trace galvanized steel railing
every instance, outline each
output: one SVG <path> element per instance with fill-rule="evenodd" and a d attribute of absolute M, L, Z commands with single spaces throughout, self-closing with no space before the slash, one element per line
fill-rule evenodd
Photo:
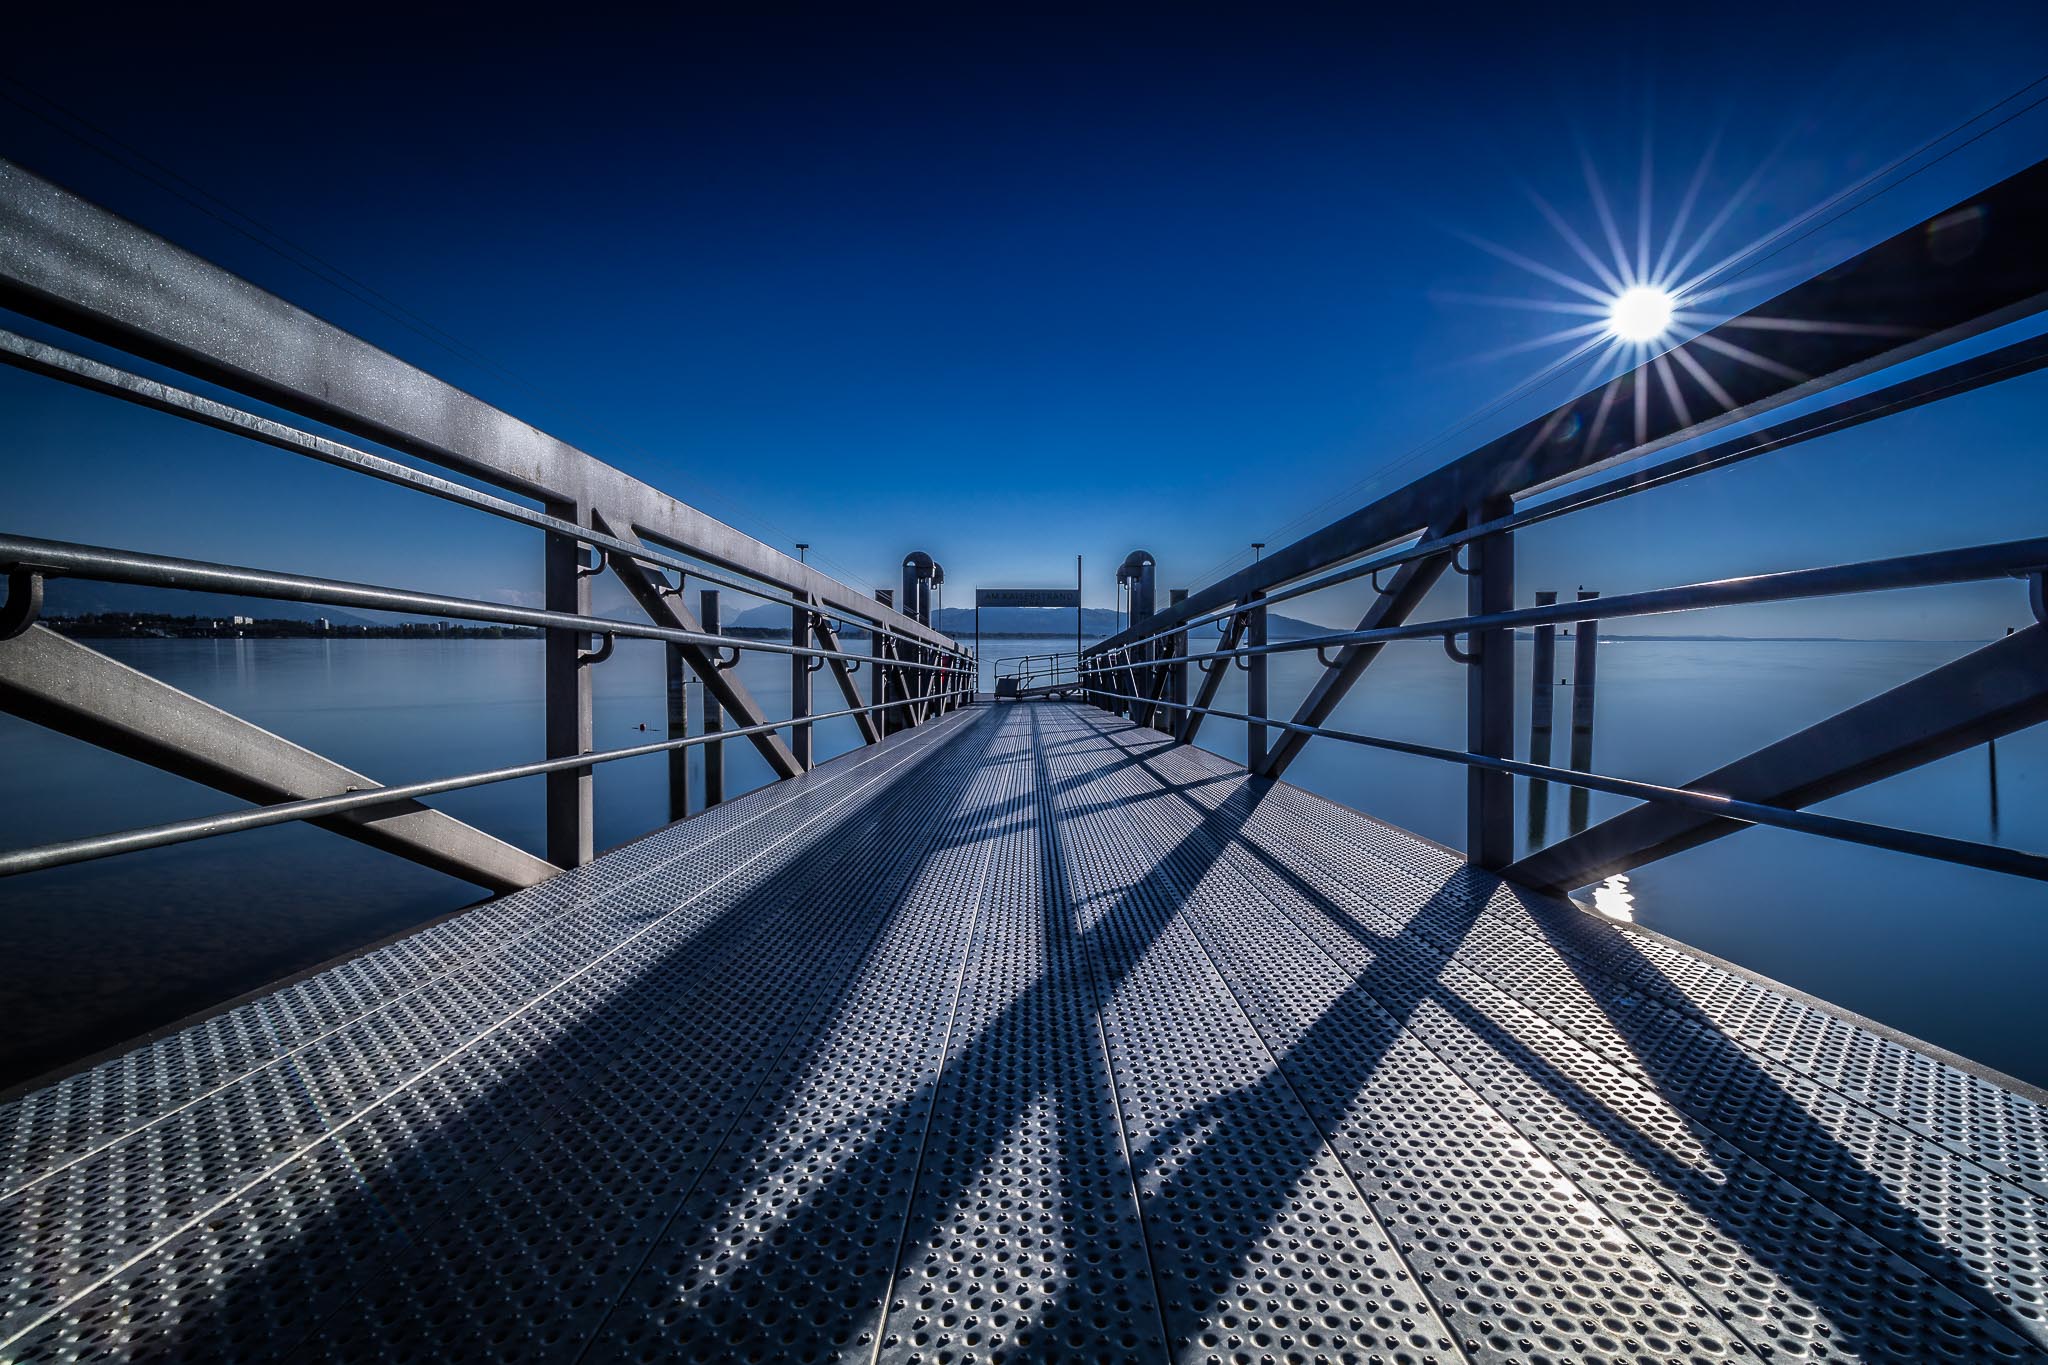
<path fill-rule="evenodd" d="M 0 159 L 0 307 L 380 443 L 393 451 L 457 470 L 540 504 L 537 508 L 26 336 L 0 330 L 0 361 L 542 531 L 545 595 L 541 609 L 0 533 L 0 562 L 9 590 L 0 612 L 0 707 L 262 804 L 257 808 L 0 854 L 0 876 L 294 820 L 305 820 L 497 890 L 526 885 L 593 856 L 593 765 L 704 746 L 707 801 L 721 799 L 723 742 L 746 739 L 782 778 L 810 767 L 814 724 L 850 716 L 868 743 L 972 699 L 974 656 L 928 622 L 847 586 L 18 167 Z M 35 625 L 48 577 L 69 577 L 534 627 L 545 637 L 545 761 L 387 788 Z M 658 639 L 668 646 L 672 681 L 687 667 L 704 685 L 705 733 L 607 751 L 593 751 L 591 668 L 609 658 L 617 637 Z M 540 774 L 547 780 L 547 862 L 417 803 L 436 793 Z M 719 586 L 791 608 L 788 643 L 725 634 L 718 627 Z M 770 720 L 732 669 L 742 649 L 791 659 L 791 717 Z M 591 614 L 591 580 L 610 570 L 647 614 L 644 622 Z M 814 713 L 811 675 L 829 667 L 847 705 Z M 868 657 L 847 654 L 834 623 L 868 633 Z M 682 600 L 688 577 L 704 581 L 701 618 Z"/>
<path fill-rule="evenodd" d="M 1800 807 L 2048 719 L 2047 537 L 1707 583 L 1516 608 L 1512 533 L 2048 366 L 2048 337 L 2037 334 L 1596 483 L 1587 478 L 1797 400 L 1806 400 L 2039 312 L 2048 299 L 2048 161 L 2041 163 L 1620 376 L 1083 651 L 1089 696 L 1191 743 L 1208 715 L 1245 722 L 1249 770 L 1278 778 L 1309 740 L 1320 737 L 1453 762 L 1467 767 L 1467 852 L 1475 863 L 1544 889 L 1568 890 L 1753 824 L 1765 824 L 2048 880 L 2048 858 L 2020 850 L 1813 814 Z M 1540 651 L 1560 624 L 2000 578 L 2026 579 L 2034 625 L 1679 788 L 1515 759 L 1512 631 L 1533 629 Z M 1435 637 L 1466 670 L 1469 726 L 1464 750 L 1348 732 L 1325 723 L 1387 642 Z M 1511 777 L 1638 798 L 1646 804 L 1516 859 Z M 1355 629 L 1268 643 L 1265 618 L 1271 606 L 1362 578 L 1377 592 Z M 1268 715 L 1266 661 L 1274 653 L 1314 650 L 1324 669 L 1289 720 Z M 1450 618 L 1407 620 L 1447 569 L 1467 577 L 1467 612 Z M 1226 711 L 1213 704 L 1226 667 L 1246 672 L 1246 708 Z M 1214 623 L 1222 637 L 1214 649 L 1189 652 L 1190 631 Z"/>

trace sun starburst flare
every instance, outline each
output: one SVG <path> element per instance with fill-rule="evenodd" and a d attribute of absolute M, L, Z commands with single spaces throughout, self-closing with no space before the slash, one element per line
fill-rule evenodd
<path fill-rule="evenodd" d="M 1609 307 L 1607 321 L 1608 330 L 1619 340 L 1646 343 L 1656 341 L 1671 327 L 1677 302 L 1672 294 L 1654 285 L 1637 285 L 1627 289 L 1615 297 Z"/>
<path fill-rule="evenodd" d="M 1578 368 L 1577 383 L 1603 383 L 1633 368 L 1642 368 L 1680 413 L 1726 412 L 1735 406 L 1726 389 L 1687 347 L 1696 344 L 1714 356 L 1796 382 L 1809 377 L 1707 329 L 1817 332 L 1839 330 L 1843 324 L 1773 317 L 1725 316 L 1733 296 L 1811 273 L 1804 264 L 1730 274 L 1811 213 L 1717 258 L 1710 252 L 1766 174 L 1777 153 L 1767 157 L 1709 213 L 1704 206 L 1717 144 L 1710 144 L 1687 183 L 1662 238 L 1652 227 L 1653 164 L 1646 144 L 1631 233 L 1625 230 L 1590 155 L 1582 147 L 1580 161 L 1595 232 L 1583 232 L 1553 203 L 1526 185 L 1523 191 L 1572 257 L 1561 267 L 1460 230 L 1462 239 L 1565 293 L 1563 298 L 1438 293 L 1437 298 L 1511 309 L 1545 312 L 1573 321 L 1570 325 L 1472 357 L 1481 362 L 1550 349 L 1559 353 L 1511 391 L 1521 394 Z"/>

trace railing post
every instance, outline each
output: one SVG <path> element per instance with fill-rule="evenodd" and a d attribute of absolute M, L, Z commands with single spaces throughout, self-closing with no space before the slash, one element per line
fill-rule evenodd
<path fill-rule="evenodd" d="M 707 809 L 724 801 L 723 774 L 724 740 L 718 739 L 703 744 L 704 800 Z M 721 634 L 719 592 L 715 589 L 702 589 L 700 595 L 700 622 L 706 634 Z M 710 687 L 702 687 L 703 732 L 709 736 L 723 730 L 722 707 Z"/>
<path fill-rule="evenodd" d="M 889 691 L 883 672 L 883 628 L 876 626 L 868 626 L 868 706 L 874 706 L 874 730 L 886 740 L 889 735 L 889 712 L 880 709 Z"/>
<path fill-rule="evenodd" d="M 1182 629 L 1174 634 L 1169 644 L 1169 651 L 1176 661 L 1171 667 L 1168 685 L 1168 699 L 1177 705 L 1166 709 L 1167 714 L 1161 718 L 1160 729 L 1169 734 L 1178 734 L 1188 713 L 1184 709 L 1189 697 L 1188 672 L 1189 631 Z M 1179 606 L 1190 595 L 1187 588 L 1170 589 L 1170 606 Z"/>
<path fill-rule="evenodd" d="M 1576 771 L 1591 772 L 1595 699 L 1596 655 L 1600 622 L 1593 620 L 1581 620 L 1574 625 L 1574 663 L 1572 725 L 1569 765 Z M 1573 787 L 1568 801 L 1569 819 L 1573 834 L 1583 830 L 1589 818 L 1589 792 L 1585 788 Z M 1596 599 L 1600 593 L 1580 588 L 1576 594 L 1580 602 Z"/>
<path fill-rule="evenodd" d="M 593 739 L 590 670 L 580 661 L 589 636 L 583 631 L 553 628 L 546 630 L 544 650 L 545 754 L 550 760 L 589 752 Z M 593 777 L 589 766 L 549 773 L 545 777 L 545 850 L 548 861 L 566 869 L 589 863 L 594 854 Z M 549 532 L 544 548 L 544 605 L 548 610 L 589 615 L 591 602 L 590 576 L 584 572 L 584 549 L 578 541 Z M 555 502 L 545 506 L 550 515 L 582 525 L 589 523 L 588 508 L 577 503 Z"/>
<path fill-rule="evenodd" d="M 680 647 L 671 643 L 664 647 L 666 672 L 667 714 L 667 738 L 672 741 L 688 738 L 689 732 L 688 701 L 688 674 Z M 678 748 L 667 752 L 669 818 L 671 822 L 686 819 L 689 814 L 689 750 Z"/>
<path fill-rule="evenodd" d="M 811 713 L 811 657 L 805 654 L 793 653 L 790 657 L 791 678 L 790 713 L 792 722 L 789 747 L 799 763 L 807 771 L 812 765 L 812 728 L 807 719 Z M 809 646 L 811 634 L 811 609 L 806 605 L 792 607 L 791 643 L 799 649 Z"/>
<path fill-rule="evenodd" d="M 1528 762 L 1541 765 L 1550 765 L 1553 731 L 1555 668 L 1555 625 L 1543 624 L 1533 629 L 1531 677 L 1531 711 Z M 1532 779 L 1528 793 L 1528 843 L 1532 849 L 1541 846 L 1547 831 L 1548 783 Z M 1556 604 L 1557 592 L 1545 590 L 1535 593 L 1535 604 L 1539 607 Z"/>
<path fill-rule="evenodd" d="M 1246 713 L 1257 719 L 1247 725 L 1247 769 L 1256 773 L 1266 765 L 1268 738 L 1266 727 L 1258 722 L 1267 717 L 1268 701 L 1267 688 L 1268 656 L 1262 652 L 1247 656 L 1246 677 Z M 1267 644 L 1267 612 L 1262 592 L 1254 592 L 1246 601 L 1247 626 L 1245 643 L 1248 648 L 1261 649 Z"/>
<path fill-rule="evenodd" d="M 1468 721 L 1467 748 L 1472 753 L 1501 758 L 1513 758 L 1513 638 L 1511 630 L 1498 628 L 1468 632 L 1473 660 L 1467 665 Z M 1469 861 L 1487 870 L 1505 867 L 1514 857 L 1512 776 L 1470 767 L 1467 771 L 1467 840 Z M 1472 541 L 1467 586 L 1467 612 L 1475 615 L 1511 611 L 1514 598 L 1512 533 L 1501 532 Z M 1470 510 L 1468 524 L 1510 515 L 1513 503 L 1506 497 L 1493 497 Z"/>
<path fill-rule="evenodd" d="M 892 637 L 884 635 L 878 625 L 871 637 L 871 649 L 877 661 L 873 667 L 874 676 L 871 680 L 876 704 L 889 708 L 877 712 L 877 722 L 884 737 L 908 726 L 910 720 L 907 707 L 893 704 L 908 699 L 898 669 L 884 666 L 897 660 L 897 641 Z M 875 598 L 884 607 L 895 606 L 895 590 L 886 588 L 876 589 Z"/>

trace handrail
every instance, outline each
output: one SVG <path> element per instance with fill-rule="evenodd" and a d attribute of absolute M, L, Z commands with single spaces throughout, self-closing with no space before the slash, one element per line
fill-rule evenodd
<path fill-rule="evenodd" d="M 2048 855 L 1738 799 L 1716 794 L 1484 755 L 1476 753 L 1252 715 L 1241 712 L 1114 693 L 1102 693 L 1119 700 L 1139 701 L 1177 711 L 1243 721 L 1268 729 L 1287 731 L 1461 764 L 1465 766 L 1679 806 L 1743 823 L 1771 826 L 2041 880 L 2048 880 Z"/>
<path fill-rule="evenodd" d="M 777 605 L 807 606 L 834 620 L 856 621 L 891 638 L 928 644 L 929 638 L 908 634 L 885 623 L 879 602 L 866 609 L 820 609 L 789 594 L 710 569 L 697 562 L 610 535 L 348 445 L 0 328 L 0 362 L 207 426 L 480 511 L 588 544 L 601 552 L 676 571 Z"/>
<path fill-rule="evenodd" d="M 658 753 L 671 752 L 757 733 L 914 705 L 923 699 L 911 699 L 828 712 L 756 726 L 730 729 L 618 749 L 587 753 L 414 783 L 358 789 L 329 796 L 300 799 L 83 838 L 0 852 L 0 878 L 273 825 L 311 820 L 414 801 L 423 797 Z"/>
<path fill-rule="evenodd" d="M 845 657 L 835 650 L 730 635 L 690 631 L 639 622 L 441 595 L 63 542 L 0 534 L 0 570 L 23 570 L 48 576 L 217 593 L 236 593 L 265 598 L 473 620 L 661 640 L 678 644 L 741 649 L 814 658 Z M 947 664 L 892 660 L 890 667 L 913 671 L 942 672 Z M 942 660 L 966 659 L 966 652 L 936 651 Z"/>
<path fill-rule="evenodd" d="M 1279 778 L 1314 736 L 1358 739 L 1326 724 L 1387 642 L 1433 638 L 1463 667 L 1471 780 L 1466 807 L 1469 858 L 1482 868 L 1561 883 L 1604 866 L 1632 866 L 1690 845 L 1700 830 L 1619 819 L 1517 862 L 1513 773 L 1574 785 L 1561 771 L 1515 766 L 1515 629 L 1535 628 L 1539 652 L 1554 646 L 1549 627 L 1661 613 L 2013 577 L 2027 579 L 2032 615 L 2048 620 L 2048 537 L 1640 591 L 1516 608 L 1513 532 L 2048 367 L 2048 331 L 2024 336 L 1857 394 L 1846 384 L 2039 313 L 2048 303 L 2048 260 L 2034 244 L 2048 236 L 2048 159 L 1812 278 L 1658 355 L 1198 591 L 1084 650 L 1080 668 L 1089 697 L 1150 725 L 1177 712 L 1176 739 L 1191 743 L 1208 714 L 1247 722 L 1246 766 L 1258 777 Z M 1907 769 L 2048 717 L 2048 680 L 2035 657 L 2016 674 L 2009 658 L 1976 656 L 1960 673 L 1938 668 L 1875 711 L 1848 711 L 1721 770 L 1781 793 L 1842 789 Z M 1263 630 L 1272 606 L 1361 579 L 1375 591 L 1356 628 L 1270 641 Z M 1311 650 L 1323 666 L 1288 721 L 1267 716 L 1267 658 Z M 1573 770 L 1587 763 L 1597 628 L 1581 626 L 1573 707 Z M 1410 622 L 1447 571 L 1467 576 L 1465 614 Z M 1245 712 L 1220 711 L 1214 697 L 1230 664 L 1247 670 Z M 1788 403 L 1821 400 L 1762 429 L 1704 438 Z M 1226 638 L 1191 658 L 1182 642 L 1209 621 Z M 1960 859 L 2011 870 L 2036 864 L 1982 851 Z M 1193 706 L 1183 701 L 1194 668 L 1203 674 Z M 1873 725 L 1897 734 L 1879 743 Z"/>
<path fill-rule="evenodd" d="M 1768 453 L 2048 367 L 2048 333 L 2043 333 L 1867 393 L 1848 397 L 1785 422 L 1583 488 L 1570 490 L 1556 501 L 1525 509 L 1349 563 L 1338 570 L 1265 593 L 1262 600 L 1267 607 L 1452 550 L 1484 537 L 1533 526 L 1729 466 Z M 1172 626 L 1124 642 L 1129 648 L 1149 644 L 1211 621 L 1226 620 L 1243 609 L 1235 602 L 1188 617 Z"/>
<path fill-rule="evenodd" d="M 2048 305 L 2048 255 L 2037 248 L 2048 235 L 2048 160 L 2044 160 L 1537 417 L 1210 585 L 1096 647 L 1127 646 L 1254 595 L 1266 597 L 1310 575 L 1373 552 L 1495 499 L 1527 497 L 1695 438 L 2038 313 Z M 1953 231 L 1974 232 L 1968 253 L 1939 270 L 1927 269 L 1928 243 Z M 1712 413 L 1696 418 L 1671 376 L 1690 373 L 1711 397 Z"/>
<path fill-rule="evenodd" d="M 1373 629 L 1336 632 L 1200 653 L 1202 659 L 1240 658 L 1460 634 L 1478 630 L 1500 630 L 1832 596 L 2033 576 L 2048 565 L 2048 538 L 2037 538 L 1816 568 L 1698 583 L 1502 612 L 1466 615 Z M 1126 664 L 1110 663 L 1105 671 L 1120 671 Z"/>
<path fill-rule="evenodd" d="M 76 577 L 531 626 L 544 631 L 544 669 L 547 860 L 573 867 L 594 856 L 593 785 L 579 754 L 591 747 L 593 676 L 623 636 L 671 644 L 668 666 L 693 670 L 703 681 L 713 757 L 726 738 L 749 739 L 779 778 L 805 772 L 812 755 L 811 675 L 829 661 L 848 703 L 859 701 L 852 660 L 827 622 L 861 626 L 874 642 L 869 705 L 831 715 L 859 715 L 862 739 L 878 743 L 887 731 L 870 713 L 910 726 L 971 700 L 973 653 L 921 619 L 839 581 L 161 238 L 0 158 L 0 307 L 231 391 L 226 402 L 52 344 L 0 329 L 0 362 L 541 531 L 544 606 L 538 608 L 21 537 L 0 537 L 25 591 L 10 592 L 0 625 L 16 636 L 35 618 L 43 577 Z M 74 734 L 172 770 L 217 741 L 233 718 L 201 716 L 192 734 L 153 724 L 147 708 L 125 728 L 107 719 L 125 685 L 116 662 L 86 650 L 87 703 L 65 712 Z M 689 577 L 800 610 L 787 644 L 702 629 L 682 597 Z M 746 650 L 792 656 L 791 722 L 771 722 L 732 663 Z M 629 622 L 590 614 L 590 582 L 608 571 L 629 591 L 649 620 Z M 397 459 L 235 405 L 250 399 L 390 449 Z M 232 760 L 209 767 L 214 785 L 233 791 L 248 775 Z M 677 763 L 670 774 L 671 818 L 686 811 L 688 785 Z M 430 851 L 419 859 L 462 875 L 487 867 Z M 495 493 L 405 463 L 423 460 L 495 486 Z M 722 800 L 722 763 L 706 760 L 706 800 Z M 498 842 L 454 822 L 476 849 Z M 718 611 L 707 589 L 705 615 Z"/>
<path fill-rule="evenodd" d="M 894 629 L 936 647 L 955 648 L 958 642 L 653 487 L 21 167 L 0 157 L 0 306 L 172 366 L 188 374 L 482 479 L 509 491 L 565 507 L 598 509 L 636 533 L 833 610 L 872 611 Z"/>

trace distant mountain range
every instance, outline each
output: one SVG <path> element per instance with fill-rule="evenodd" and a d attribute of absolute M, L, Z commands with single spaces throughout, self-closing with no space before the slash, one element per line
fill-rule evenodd
<path fill-rule="evenodd" d="M 1071 638 L 1075 627 L 1073 612 L 1062 609 L 992 607 L 981 610 L 980 626 L 983 637 Z M 742 613 L 727 623 L 746 630 L 787 631 L 790 619 L 788 607 L 765 605 Z M 959 640 L 971 640 L 975 632 L 975 611 L 971 608 L 947 607 L 936 613 L 934 628 Z M 1088 640 L 1107 638 L 1124 628 L 1118 611 L 1104 608 L 1087 608 L 1082 611 L 1081 633 Z M 1271 639 L 1294 638 L 1327 633 L 1334 628 L 1270 612 L 1267 631 Z M 1196 630 L 1215 630 L 1212 623 Z M 848 635 L 863 633 L 849 630 Z"/>

